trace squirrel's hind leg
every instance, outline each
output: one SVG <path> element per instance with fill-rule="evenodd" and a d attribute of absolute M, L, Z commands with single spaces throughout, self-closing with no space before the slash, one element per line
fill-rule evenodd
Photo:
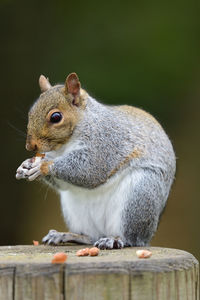
<path fill-rule="evenodd" d="M 50 230 L 48 234 L 42 239 L 42 241 L 44 244 L 53 245 L 64 245 L 64 244 L 72 242 L 80 244 L 92 244 L 92 242 L 89 236 L 85 235 L 78 234 L 69 232 L 59 232 L 55 230 Z"/>
<path fill-rule="evenodd" d="M 155 232 L 156 232 L 160 216 L 161 213 L 166 203 L 169 192 L 170 185 L 159 172 L 154 172 L 150 170 L 143 170 L 141 178 L 134 187 L 130 194 L 129 200 L 125 204 L 124 208 L 122 212 L 122 236 L 126 246 L 148 246 Z"/>

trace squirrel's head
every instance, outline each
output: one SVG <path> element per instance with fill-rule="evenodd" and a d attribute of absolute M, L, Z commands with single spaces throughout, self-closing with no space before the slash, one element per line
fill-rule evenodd
<path fill-rule="evenodd" d="M 75 127 L 81 116 L 86 104 L 87 93 L 82 89 L 77 75 L 74 73 L 70 73 L 67 78 L 64 85 L 57 85 L 52 87 L 48 79 L 41 75 L 39 79 L 39 84 L 42 92 L 40 96 L 29 111 L 29 116 L 28 121 L 27 132 L 26 149 L 32 151 L 45 152 L 59 149 L 64 144 L 67 142 L 72 134 Z"/>

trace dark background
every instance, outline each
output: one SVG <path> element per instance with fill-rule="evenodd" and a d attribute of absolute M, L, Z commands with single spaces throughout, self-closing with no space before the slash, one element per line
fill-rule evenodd
<path fill-rule="evenodd" d="M 75 71 L 79 76 L 83 86 L 95 98 L 109 104 L 130 104 L 143 108 L 153 114 L 161 123 L 172 140 L 177 156 L 177 168 L 176 179 L 164 215 L 151 245 L 185 249 L 200 259 L 199 218 L 200 204 L 199 197 L 200 193 L 199 170 L 200 165 L 199 152 L 200 137 L 199 133 L 200 123 L 199 118 L 200 98 L 200 27 L 199 8 L 194 1 L 169 1 L 165 2 L 155 1 L 126 2 L 114 1 L 73 1 L 19 1 L 5 0 L 0 2 L 1 70 L 0 90 L 1 104 L 1 162 L 0 245 L 31 244 L 33 239 L 40 240 L 50 229 L 65 230 L 64 224 L 57 195 L 45 186 L 34 182 L 18 181 L 14 178 L 16 169 L 22 161 L 31 156 L 25 149 L 25 136 L 27 119 L 27 113 L 30 106 L 39 94 L 38 80 L 40 73 L 48 76 L 52 84 L 63 82 L 69 73 Z"/>

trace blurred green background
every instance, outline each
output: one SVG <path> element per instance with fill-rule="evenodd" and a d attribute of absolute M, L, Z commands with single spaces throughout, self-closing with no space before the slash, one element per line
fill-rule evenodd
<path fill-rule="evenodd" d="M 100 1 L 27 1 L 1 0 L 0 4 L 1 56 L 1 95 L 1 162 L 0 245 L 31 244 L 33 239 L 40 240 L 52 228 L 64 231 L 65 227 L 60 208 L 58 196 L 44 185 L 15 180 L 15 170 L 22 161 L 31 156 L 25 149 L 25 138 L 21 132 L 26 132 L 27 114 L 30 106 L 39 94 L 38 80 L 40 73 L 48 76 L 52 84 L 64 82 L 68 73 L 75 71 L 79 76 L 83 86 L 91 95 L 105 103 L 112 104 L 131 104 L 142 108 L 153 114 L 161 123 L 172 140 L 177 156 L 177 168 L 176 179 L 164 214 L 152 245 L 184 249 L 192 253 L 200 260 L 199 218 L 200 204 L 199 160 L 200 128 L 200 87 L 200 19 L 198 15 L 199 8 L 195 1 L 144 1 L 140 2 Z"/>

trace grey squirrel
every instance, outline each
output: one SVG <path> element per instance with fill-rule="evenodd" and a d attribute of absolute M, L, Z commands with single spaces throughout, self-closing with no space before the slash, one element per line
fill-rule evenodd
<path fill-rule="evenodd" d="M 92 243 L 101 249 L 121 248 L 125 246 L 147 246 L 152 238 L 157 228 L 161 214 L 165 206 L 175 174 L 176 162 L 175 156 L 171 142 L 161 126 L 151 115 L 140 109 L 128 105 L 116 106 L 110 106 L 99 103 L 94 99 L 82 88 L 76 73 L 70 73 L 67 78 L 64 85 L 51 86 L 47 78 L 41 75 L 39 80 L 39 84 L 42 92 L 39 98 L 30 109 L 27 130 L 26 149 L 45 154 L 38 157 L 25 160 L 17 170 L 16 179 L 26 178 L 31 181 L 40 178 L 57 190 L 60 195 L 62 210 L 67 225 L 72 233 L 61 233 L 51 229 L 42 242 L 56 245 L 72 241 L 77 241 L 83 243 Z"/>

